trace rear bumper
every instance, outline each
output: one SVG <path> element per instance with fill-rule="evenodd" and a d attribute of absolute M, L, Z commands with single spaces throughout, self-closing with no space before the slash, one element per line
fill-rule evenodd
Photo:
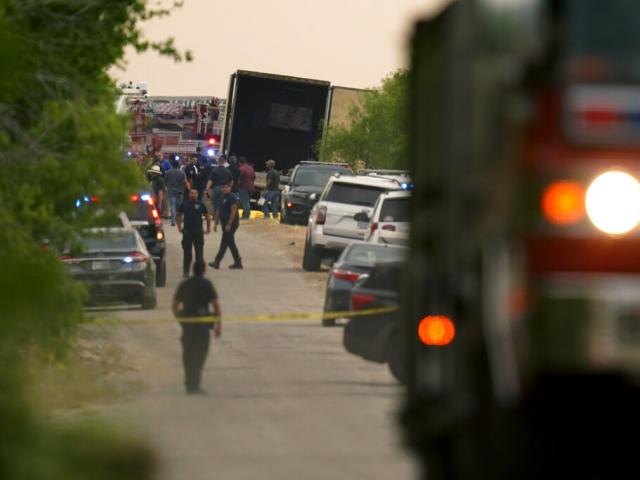
<path fill-rule="evenodd" d="M 143 279 L 135 278 L 111 280 L 99 280 L 75 278 L 84 285 L 88 293 L 88 301 L 91 303 L 116 302 L 126 302 L 131 303 L 139 301 L 144 297 L 149 288 Z"/>
<path fill-rule="evenodd" d="M 388 356 L 389 346 L 398 322 L 394 316 L 388 315 L 376 315 L 372 316 L 355 317 L 350 320 L 344 328 L 343 339 L 343 344 L 346 350 L 367 360 L 379 363 L 383 363 L 388 361 Z"/>

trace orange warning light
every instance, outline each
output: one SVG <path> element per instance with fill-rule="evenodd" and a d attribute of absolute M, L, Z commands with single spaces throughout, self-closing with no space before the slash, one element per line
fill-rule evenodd
<path fill-rule="evenodd" d="M 542 195 L 542 209 L 545 219 L 554 225 L 566 225 L 575 223 L 583 219 L 585 215 L 585 189 L 579 182 L 564 180 L 555 181 L 547 186 Z"/>
<path fill-rule="evenodd" d="M 419 323 L 418 328 L 418 335 L 420 339 L 425 345 L 434 346 L 444 346 L 451 343 L 455 336 L 455 327 L 452 321 L 449 317 L 440 315 L 432 315 L 424 317 Z"/>

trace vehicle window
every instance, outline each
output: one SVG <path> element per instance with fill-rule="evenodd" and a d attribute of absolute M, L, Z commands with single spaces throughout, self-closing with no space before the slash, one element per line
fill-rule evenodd
<path fill-rule="evenodd" d="M 293 187 L 298 186 L 312 186 L 321 187 L 325 185 L 333 174 L 338 173 L 345 175 L 351 175 L 352 173 L 348 168 L 337 168 L 333 169 L 325 168 L 315 168 L 299 168 L 295 175 L 292 183 Z"/>
<path fill-rule="evenodd" d="M 401 199 L 387 199 L 382 204 L 380 212 L 379 221 L 388 222 L 409 222 L 409 198 L 403 198 Z"/>
<path fill-rule="evenodd" d="M 136 249 L 137 244 L 135 235 L 131 232 L 104 232 L 106 233 L 83 234 L 81 240 L 86 250 L 90 251 L 111 250 L 131 250 Z"/>
<path fill-rule="evenodd" d="M 154 221 L 151 211 L 151 207 L 147 204 L 142 202 L 136 202 L 132 204 L 131 212 L 129 215 L 130 220 L 139 221 L 147 220 L 148 221 Z"/>
<path fill-rule="evenodd" d="M 406 250 L 401 248 L 393 248 L 375 245 L 357 244 L 359 245 L 353 245 L 346 254 L 345 260 L 356 265 L 371 266 L 381 262 L 400 261 L 404 259 L 406 255 Z"/>
<path fill-rule="evenodd" d="M 361 185 L 347 184 L 334 182 L 325 199 L 326 201 L 370 207 L 374 205 L 380 194 L 385 192 L 383 188 Z"/>
<path fill-rule="evenodd" d="M 636 0 L 609 0 L 605 2 L 598 0 L 573 0 L 569 5 L 569 15 L 568 28 L 569 40 L 567 54 L 569 65 L 579 60 L 599 65 L 599 71 L 605 79 L 619 81 L 636 81 L 640 79 L 640 37 L 638 33 L 640 26 L 640 3 Z"/>

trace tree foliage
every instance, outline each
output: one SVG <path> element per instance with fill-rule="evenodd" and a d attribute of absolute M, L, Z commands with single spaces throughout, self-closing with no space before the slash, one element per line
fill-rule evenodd
<path fill-rule="evenodd" d="M 399 70 L 383 79 L 381 87 L 365 92 L 362 102 L 353 106 L 349 115 L 350 121 L 347 126 L 338 126 L 330 128 L 318 148 L 321 158 L 328 161 L 345 161 L 354 166 L 363 161 L 367 168 L 405 168 L 407 150 L 407 71 Z"/>
<path fill-rule="evenodd" d="M 0 79 L 0 266 L 0 426 L 0 478 L 114 478 L 98 471 L 80 473 L 79 464 L 89 468 L 89 463 L 70 461 L 58 446 L 43 440 L 42 436 L 65 436 L 63 432 L 38 425 L 22 396 L 24 382 L 20 362 L 24 349 L 34 344 L 54 354 L 61 354 L 74 328 L 82 319 L 81 308 L 82 293 L 67 277 L 56 256 L 77 229 L 106 221 L 127 205 L 130 193 L 143 185 L 138 166 L 123 159 L 128 120 L 115 113 L 116 88 L 106 72 L 113 65 L 122 62 L 125 47 L 131 45 L 140 51 L 151 49 L 179 60 L 191 55 L 178 53 L 171 39 L 160 42 L 147 42 L 138 26 L 140 21 L 169 13 L 164 9 L 150 10 L 144 0 L 0 0 L 0 63 L 4 66 Z M 74 207 L 75 199 L 88 194 L 101 198 L 100 208 L 79 210 Z"/>

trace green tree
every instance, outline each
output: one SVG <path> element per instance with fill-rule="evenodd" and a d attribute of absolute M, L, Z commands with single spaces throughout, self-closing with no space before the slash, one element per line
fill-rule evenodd
<path fill-rule="evenodd" d="M 406 70 L 398 70 L 383 79 L 381 87 L 365 92 L 361 103 L 353 106 L 350 112 L 350 123 L 346 126 L 338 126 L 330 128 L 318 146 L 320 157 L 327 161 L 346 161 L 355 167 L 359 162 L 363 162 L 367 168 L 405 168 L 407 153 L 407 135 L 406 131 L 407 117 L 407 86 L 408 76 Z"/>
<path fill-rule="evenodd" d="M 178 59 L 183 57 L 175 48 L 172 39 L 152 44 L 144 38 L 138 26 L 140 21 L 170 12 L 148 9 L 144 0 L 0 0 L 0 63 L 4 66 L 0 79 L 0 348 L 0 478 L 17 479 L 144 478 L 150 456 L 141 455 L 135 472 L 136 461 L 126 458 L 117 438 L 90 431 L 55 428 L 43 422 L 30 410 L 24 394 L 25 378 L 22 362 L 26 349 L 36 346 L 52 356 L 62 355 L 82 316 L 81 306 L 82 292 L 69 280 L 56 257 L 77 229 L 107 221 L 127 205 L 130 192 L 143 185 L 143 179 L 136 164 L 122 159 L 129 120 L 115 114 L 116 89 L 106 72 L 112 65 L 122 61 L 125 47 L 131 45 L 140 51 L 151 49 Z M 87 193 L 101 198 L 100 209 L 76 209 L 73 202 Z M 83 444 L 83 450 L 70 451 L 64 447 L 64 439 Z M 120 465 L 123 469 L 117 474 L 109 468 Z"/>

